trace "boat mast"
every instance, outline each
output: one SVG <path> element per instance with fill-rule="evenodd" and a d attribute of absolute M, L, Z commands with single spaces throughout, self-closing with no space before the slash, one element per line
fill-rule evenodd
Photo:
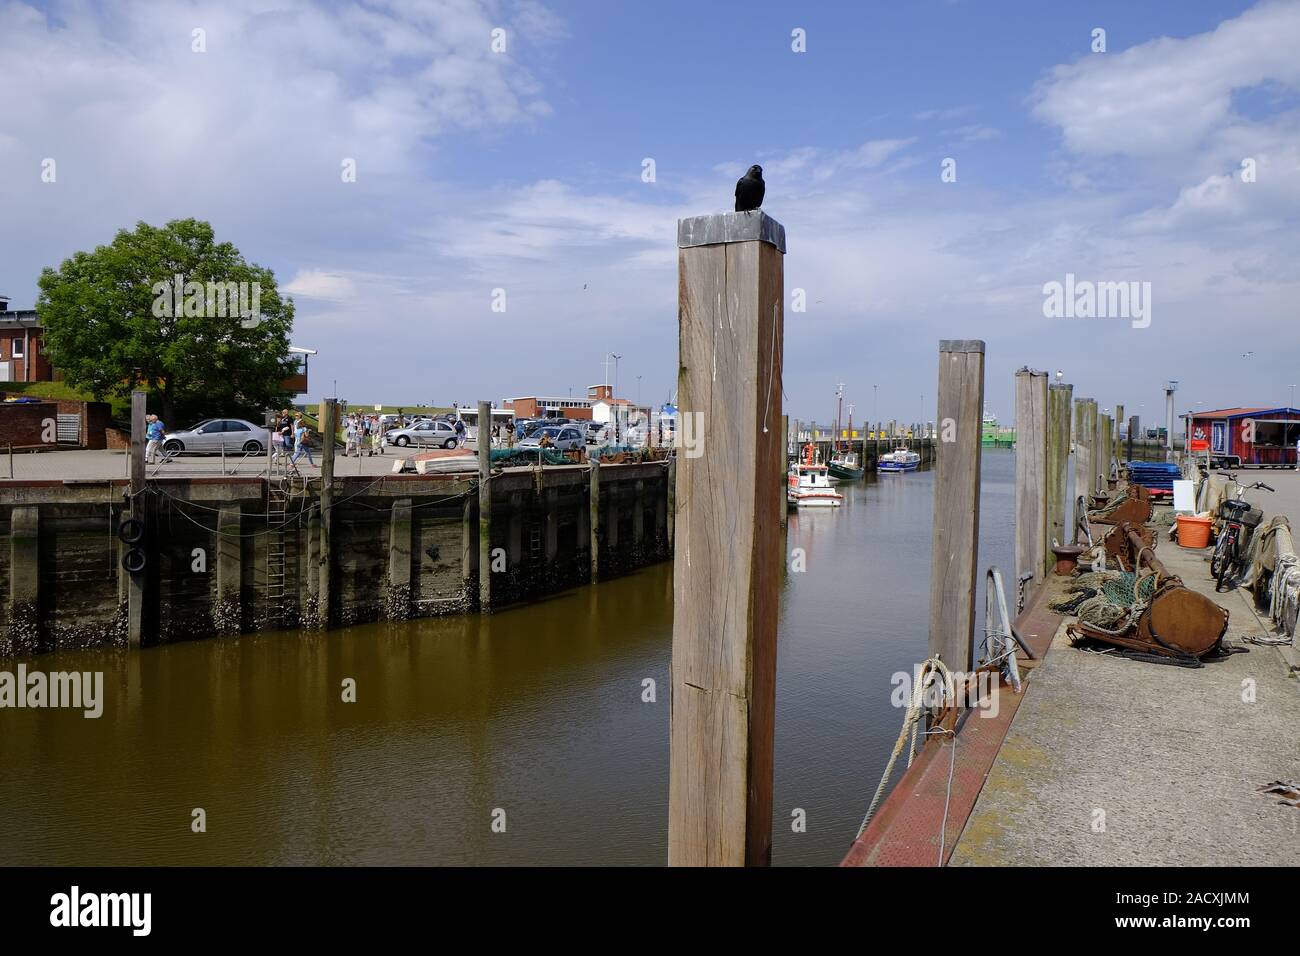
<path fill-rule="evenodd" d="M 842 416 L 844 383 L 838 383 L 836 392 L 837 396 L 837 412 L 835 422 L 835 435 L 833 448 L 837 450 L 839 449 L 840 436 Z"/>

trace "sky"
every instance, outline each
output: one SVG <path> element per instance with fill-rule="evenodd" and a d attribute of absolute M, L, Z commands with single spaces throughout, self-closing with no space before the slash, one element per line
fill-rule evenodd
<path fill-rule="evenodd" d="M 1047 3 L 1036 0 L 856 0 L 849 2 L 522 0 L 33 3 L 0 0 L 0 289 L 17 309 L 34 304 L 40 270 L 140 222 L 203 218 L 252 261 L 272 269 L 297 306 L 293 343 L 314 349 L 311 400 L 333 394 L 357 404 L 445 404 L 539 394 L 579 396 L 605 376 L 605 356 L 618 353 L 618 392 L 648 404 L 668 399 L 676 386 L 676 219 L 730 210 L 735 180 L 753 162 L 764 166 L 766 212 L 786 226 L 785 288 L 803 290 L 807 311 L 785 308 L 785 413 L 828 422 L 840 382 L 857 419 L 933 420 L 940 339 L 985 339 L 987 407 L 1008 422 L 1016 368 L 1060 370 L 1079 396 L 1162 420 L 1164 381 L 1179 380 L 1178 409 L 1291 404 L 1300 340 L 1300 0 Z M 1045 286 L 1068 279 L 1149 288 L 1146 317 L 1045 315 Z M 55 182 L 41 181 L 44 160 L 55 159 Z"/>

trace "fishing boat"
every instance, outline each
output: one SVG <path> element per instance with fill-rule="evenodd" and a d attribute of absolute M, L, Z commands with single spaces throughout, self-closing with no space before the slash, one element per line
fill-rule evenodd
<path fill-rule="evenodd" d="M 907 447 L 905 442 L 895 449 L 880 456 L 877 465 L 878 471 L 883 473 L 915 471 L 919 466 L 921 459 L 920 454 Z"/>
<path fill-rule="evenodd" d="M 865 465 L 858 454 L 842 447 L 840 443 L 844 434 L 840 428 L 840 416 L 843 406 L 843 385 L 838 385 L 837 396 L 839 403 L 837 407 L 835 438 L 835 449 L 827 466 L 829 475 L 837 479 L 854 480 L 861 478 L 865 473 Z M 854 406 L 850 403 L 847 435 L 852 436 L 852 413 Z"/>
<path fill-rule="evenodd" d="M 863 477 L 865 470 L 861 463 L 859 453 L 842 449 L 835 452 L 827 466 L 829 474 L 837 479 L 853 480 Z"/>
<path fill-rule="evenodd" d="M 829 481 L 827 465 L 817 462 L 815 447 L 811 442 L 805 447 L 803 460 L 792 463 L 788 476 L 787 501 L 789 505 L 797 508 L 816 507 L 837 507 L 843 502 L 843 495 L 833 489 Z"/>

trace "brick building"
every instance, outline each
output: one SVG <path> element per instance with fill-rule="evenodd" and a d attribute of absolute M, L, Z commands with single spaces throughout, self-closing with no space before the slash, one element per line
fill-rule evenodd
<path fill-rule="evenodd" d="M 51 381 L 56 379 L 54 370 L 44 355 L 42 332 L 35 310 L 10 310 L 8 297 L 0 296 L 0 382 L 28 382 Z"/>

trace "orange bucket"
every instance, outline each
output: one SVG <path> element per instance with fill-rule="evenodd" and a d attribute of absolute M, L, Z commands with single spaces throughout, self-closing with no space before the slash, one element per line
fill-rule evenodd
<path fill-rule="evenodd" d="M 1176 517 L 1178 529 L 1178 542 L 1181 547 L 1192 549 L 1200 549 L 1208 546 L 1212 519 L 1180 515 Z"/>

